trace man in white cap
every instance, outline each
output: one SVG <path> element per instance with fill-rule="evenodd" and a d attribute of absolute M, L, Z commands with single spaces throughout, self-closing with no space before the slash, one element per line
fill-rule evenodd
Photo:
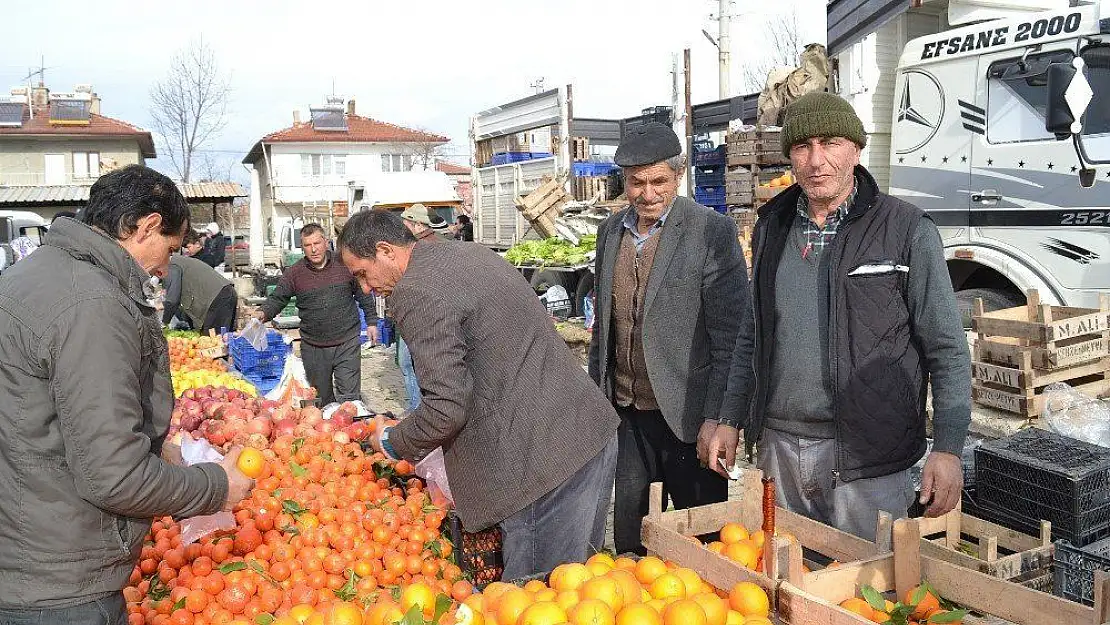
<path fill-rule="evenodd" d="M 205 241 L 203 250 L 194 257 L 205 262 L 213 268 L 223 264 L 225 260 L 226 248 L 226 241 L 219 228 L 217 222 L 210 222 L 206 227 L 207 238 Z"/>

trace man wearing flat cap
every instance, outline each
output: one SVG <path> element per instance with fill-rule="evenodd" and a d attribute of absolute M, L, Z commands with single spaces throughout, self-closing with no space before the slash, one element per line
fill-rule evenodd
<path fill-rule="evenodd" d="M 737 446 L 738 424 L 721 420 L 720 409 L 743 311 L 750 310 L 745 263 L 732 219 L 676 194 L 685 169 L 681 143 L 671 127 L 653 122 L 626 134 L 614 158 L 623 171 L 629 206 L 606 220 L 598 229 L 596 265 L 596 317 L 590 349 L 589 371 L 620 414 L 615 497 L 614 539 L 617 552 L 645 552 L 640 540 L 641 521 L 647 512 L 649 483 L 659 481 L 677 509 L 726 500 L 728 483 L 717 471 L 719 450 L 730 466 Z"/>
<path fill-rule="evenodd" d="M 406 226 L 419 240 L 432 239 L 446 239 L 450 236 L 448 223 L 433 211 L 421 203 L 415 203 L 408 208 L 400 215 Z"/>
<path fill-rule="evenodd" d="M 970 420 L 970 358 L 939 235 L 933 222 L 921 209 L 880 192 L 872 175 L 858 163 L 867 139 L 861 121 L 848 103 L 831 93 L 807 93 L 786 109 L 781 143 L 798 182 L 760 209 L 753 239 L 752 327 L 740 332 L 724 413 L 743 424 L 747 446 L 757 443 L 759 468 L 777 481 L 778 505 L 869 540 L 873 539 L 879 510 L 904 518 L 915 494 L 909 470 L 926 452 L 926 390 L 931 382 L 934 444 L 924 468 L 920 502 L 927 505 L 926 516 L 942 516 L 958 503 L 962 487 L 961 454 Z"/>

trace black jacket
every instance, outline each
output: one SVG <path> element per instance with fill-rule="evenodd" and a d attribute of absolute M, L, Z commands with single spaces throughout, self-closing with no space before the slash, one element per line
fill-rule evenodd
<path fill-rule="evenodd" d="M 839 477 L 844 481 L 886 475 L 912 466 L 925 452 L 925 407 L 927 376 L 922 354 L 914 337 L 905 300 L 905 273 L 894 271 L 883 274 L 848 276 L 860 266 L 890 262 L 907 266 L 911 239 L 924 214 L 916 207 L 881 193 L 870 173 L 857 166 L 858 194 L 831 247 L 823 255 L 821 283 L 829 285 L 828 291 L 819 295 L 828 309 L 822 334 L 832 377 Z M 749 328 L 740 330 L 723 413 L 740 416 L 749 452 L 761 436 L 768 395 L 776 317 L 774 309 L 777 270 L 794 220 L 801 188 L 795 185 L 761 208 L 753 239 L 753 315 L 744 319 Z M 755 369 L 739 364 L 751 360 Z"/>
<path fill-rule="evenodd" d="M 226 239 L 221 232 L 211 236 L 205 241 L 203 249 L 194 257 L 203 261 L 213 268 L 217 267 L 225 262 L 226 246 Z"/>

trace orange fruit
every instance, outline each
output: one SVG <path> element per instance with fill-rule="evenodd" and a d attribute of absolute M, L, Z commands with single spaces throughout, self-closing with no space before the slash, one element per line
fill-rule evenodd
<path fill-rule="evenodd" d="M 844 609 L 859 615 L 870 620 L 874 612 L 873 608 L 864 600 L 862 598 L 854 597 L 840 603 L 840 607 Z"/>
<path fill-rule="evenodd" d="M 252 479 L 257 479 L 262 475 L 265 459 L 261 451 L 252 447 L 246 447 L 241 452 L 237 461 L 236 466 L 243 474 Z"/>
<path fill-rule="evenodd" d="M 587 581 L 580 589 L 580 596 L 584 599 L 598 599 L 605 603 L 614 611 L 619 611 L 625 602 L 621 584 L 616 580 L 607 576 L 596 577 Z"/>
<path fill-rule="evenodd" d="M 330 607 L 324 617 L 324 621 L 325 625 L 362 625 L 363 621 L 363 612 L 354 603 L 346 602 L 339 602 Z"/>
<path fill-rule="evenodd" d="M 913 606 L 914 609 L 911 615 L 914 619 L 922 619 L 931 610 L 940 608 L 939 599 L 921 586 L 917 586 L 907 592 L 903 598 L 903 604 L 907 606 Z M 918 597 L 920 600 L 916 602 L 912 600 Z"/>
<path fill-rule="evenodd" d="M 754 546 L 761 551 L 763 547 L 765 542 L 765 534 L 762 529 L 752 532 L 749 539 L 753 546 Z"/>
<path fill-rule="evenodd" d="M 664 599 L 672 597 L 677 598 L 685 598 L 686 594 L 686 585 L 682 578 L 673 573 L 665 573 L 654 580 L 649 587 L 649 592 L 654 599 Z"/>
<path fill-rule="evenodd" d="M 619 569 L 635 571 L 636 565 L 636 561 L 630 558 L 626 557 L 618 557 L 614 562 L 615 568 Z"/>
<path fill-rule="evenodd" d="M 720 541 L 727 545 L 735 543 L 749 538 L 749 533 L 741 524 L 735 523 L 727 523 L 720 529 Z"/>
<path fill-rule="evenodd" d="M 726 625 L 727 615 L 729 608 L 728 604 L 724 600 L 712 593 L 699 593 L 692 596 L 691 599 L 700 605 L 705 613 L 707 625 Z"/>
<path fill-rule="evenodd" d="M 422 583 L 417 583 L 407 586 L 402 592 L 400 598 L 400 605 L 402 610 L 406 613 L 414 606 L 418 606 L 421 611 L 427 618 L 434 614 L 436 593 L 426 585 Z"/>
<path fill-rule="evenodd" d="M 740 613 L 730 609 L 727 613 L 725 625 L 744 625 L 745 619 Z"/>
<path fill-rule="evenodd" d="M 585 599 L 572 606 L 567 613 L 568 621 L 571 625 L 614 625 L 616 617 L 614 612 L 608 604 L 596 599 Z"/>
<path fill-rule="evenodd" d="M 597 552 L 586 561 L 587 566 L 593 563 L 598 563 L 605 564 L 609 569 L 615 568 L 615 561 L 613 557 L 607 553 L 603 552 Z"/>
<path fill-rule="evenodd" d="M 641 602 L 643 591 L 641 586 L 633 573 L 627 570 L 614 569 L 605 576 L 617 582 L 620 587 L 623 600 L 625 604 L 637 602 Z"/>
<path fill-rule="evenodd" d="M 498 625 L 515 625 L 526 609 L 533 603 L 533 599 L 531 595 L 522 589 L 516 588 L 506 591 L 497 601 L 496 616 Z"/>
<path fill-rule="evenodd" d="M 770 603 L 766 592 L 759 586 L 751 582 L 741 582 L 733 586 L 729 594 L 729 601 L 730 607 L 740 613 L 746 618 L 754 616 L 768 616 L 770 609 Z"/>
<path fill-rule="evenodd" d="M 299 604 L 292 607 L 289 612 L 289 616 L 293 618 L 299 625 L 303 625 L 314 612 L 313 606 L 306 604 Z"/>
<path fill-rule="evenodd" d="M 663 612 L 663 625 L 706 625 L 707 621 L 705 613 L 700 604 L 690 599 L 680 599 L 666 606 Z"/>
<path fill-rule="evenodd" d="M 722 553 L 725 557 L 738 563 L 746 568 L 755 569 L 758 563 L 760 551 L 752 545 L 750 541 L 744 540 L 736 543 L 726 544 Z"/>
<path fill-rule="evenodd" d="M 549 578 L 550 586 L 557 591 L 576 590 L 592 577 L 592 575 L 586 565 L 579 563 L 570 563 L 557 566 L 552 572 Z"/>
<path fill-rule="evenodd" d="M 517 625 L 558 625 L 567 621 L 567 614 L 564 609 L 554 602 L 537 602 L 527 607 L 517 620 Z"/>
<path fill-rule="evenodd" d="M 690 597 L 701 592 L 703 583 L 699 575 L 690 568 L 680 567 L 673 570 L 672 573 L 682 579 L 686 589 L 685 597 Z"/>
<path fill-rule="evenodd" d="M 530 580 L 523 586 L 524 590 L 534 594 L 548 587 L 546 585 L 542 580 Z"/>
<path fill-rule="evenodd" d="M 706 547 L 708 550 L 714 553 L 720 554 L 723 552 L 725 545 L 722 541 L 714 541 L 707 544 Z"/>
<path fill-rule="evenodd" d="M 649 585 L 657 578 L 668 571 L 666 564 L 661 560 L 653 556 L 648 556 L 638 561 L 635 568 L 635 573 L 639 582 L 644 585 Z"/>
<path fill-rule="evenodd" d="M 485 618 L 482 612 L 473 609 L 469 606 L 464 604 L 459 606 L 455 613 L 454 620 L 450 622 L 456 625 L 485 625 Z"/>
<path fill-rule="evenodd" d="M 661 614 L 651 607 L 646 604 L 631 604 L 624 607 L 616 614 L 615 625 L 663 625 L 663 620 Z"/>

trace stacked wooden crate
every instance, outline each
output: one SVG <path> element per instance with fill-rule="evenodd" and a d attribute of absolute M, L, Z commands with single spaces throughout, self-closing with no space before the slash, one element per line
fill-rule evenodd
<path fill-rule="evenodd" d="M 1038 292 L 1030 289 L 1027 297 L 1028 305 L 985 313 L 980 299 L 974 303 L 972 326 L 977 335 L 974 351 L 972 396 L 976 402 L 1031 418 L 1041 415 L 1045 407 L 1045 386 L 1063 381 L 1078 391 L 1096 398 L 1110 391 L 1110 302 L 1104 294 L 1099 309 L 1064 307 L 1041 304 Z"/>
<path fill-rule="evenodd" d="M 744 207 L 757 208 L 778 193 L 781 189 L 761 186 L 770 182 L 784 173 L 789 162 L 782 154 L 781 145 L 781 130 L 757 127 L 753 129 L 733 131 L 728 134 L 727 169 L 725 181 L 727 203 L 733 207 Z"/>

